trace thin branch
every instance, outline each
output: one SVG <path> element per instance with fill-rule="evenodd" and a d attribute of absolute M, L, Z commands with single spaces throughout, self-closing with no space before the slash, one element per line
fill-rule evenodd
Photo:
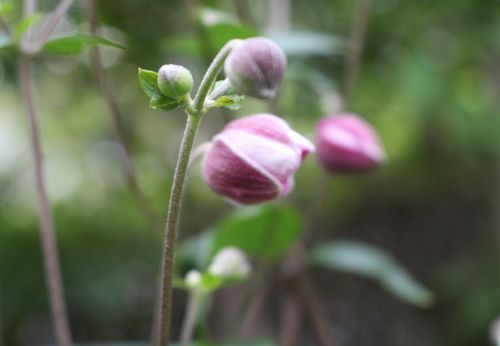
<path fill-rule="evenodd" d="M 7 35 L 7 36 L 11 36 L 11 32 L 10 28 L 3 17 L 1 15 L 0 17 L 0 26 L 2 29 Z"/>
<path fill-rule="evenodd" d="M 131 158 L 130 150 L 127 139 L 124 121 L 124 116 L 113 93 L 108 80 L 106 71 L 103 66 L 100 49 L 97 45 L 92 47 L 90 51 L 92 68 L 99 88 L 108 108 L 115 137 L 118 143 L 123 148 L 120 158 L 122 162 L 122 169 L 129 189 L 136 202 L 144 215 L 145 218 L 153 229 L 157 230 L 161 229 L 161 220 L 159 215 L 154 209 L 140 186 L 135 167 Z M 98 35 L 97 29 L 99 24 L 94 0 L 86 0 L 85 7 L 89 23 L 91 35 Z"/>
<path fill-rule="evenodd" d="M 21 87 L 22 94 L 26 105 L 28 122 L 31 141 L 31 149 L 34 165 L 37 203 L 40 225 L 42 249 L 47 283 L 56 337 L 58 345 L 63 346 L 69 346 L 72 344 L 65 302 L 57 245 L 54 226 L 53 216 L 50 208 L 45 185 L 45 178 L 43 168 L 43 158 L 38 121 L 37 109 L 34 102 L 31 81 L 31 60 L 27 57 L 21 54 L 18 64 Z"/>
<path fill-rule="evenodd" d="M 281 295 L 281 325 L 282 323 L 280 339 L 280 345 L 285 346 L 299 346 L 302 335 L 303 325 L 303 309 L 296 295 L 296 285 L 286 280 L 285 284 L 284 291 Z"/>
<path fill-rule="evenodd" d="M 299 279 L 299 293 L 306 308 L 306 312 L 313 328 L 316 339 L 316 343 L 319 345 L 328 346 L 334 345 L 333 338 L 328 320 L 324 312 L 324 305 L 322 305 L 317 293 L 310 278 L 309 279 L 304 271 Z"/>
<path fill-rule="evenodd" d="M 369 20 L 371 12 L 372 0 L 358 0 L 355 9 L 351 34 L 347 64 L 347 70 L 345 76 L 343 90 L 343 101 L 345 110 L 349 108 L 351 93 L 358 76 L 361 64 L 364 44 Z"/>
<path fill-rule="evenodd" d="M 240 307 L 240 317 L 238 320 L 239 326 L 232 328 L 233 332 L 231 336 L 236 339 L 247 340 L 252 337 L 263 311 L 272 287 L 272 279 L 274 272 L 274 268 L 260 268 L 250 286 L 245 294 L 245 299 L 243 303 Z M 234 333 L 237 331 L 238 334 Z"/>
<path fill-rule="evenodd" d="M 28 17 L 34 15 L 36 11 L 37 7 L 37 0 L 24 0 L 23 5 L 23 15 L 24 17 Z"/>
<path fill-rule="evenodd" d="M 73 3 L 74 0 L 61 0 L 50 16 L 47 22 L 41 29 L 38 35 L 32 40 L 30 35 L 25 36 L 27 40 L 23 40 L 21 47 L 24 53 L 33 55 L 33 54 L 37 53 L 49 38 L 61 20 L 67 12 Z M 36 2 L 35 0 L 31 0 L 30 2 Z"/>
<path fill-rule="evenodd" d="M 289 286 L 294 286 L 296 291 L 292 298 L 299 299 L 304 307 L 313 330 L 317 345 L 324 346 L 334 346 L 332 333 L 330 332 L 329 323 L 325 313 L 324 308 L 319 302 L 316 291 L 313 288 L 311 279 L 307 277 L 305 259 L 305 248 L 304 248 L 303 240 L 293 247 L 290 253 L 283 262 L 282 275 L 289 283 Z"/>
<path fill-rule="evenodd" d="M 254 28 L 256 24 L 254 18 L 253 18 L 250 6 L 248 0 L 235 0 L 233 1 L 235 8 L 236 12 L 240 20 L 244 23 Z"/>
<path fill-rule="evenodd" d="M 181 332 L 181 337 L 180 346 L 190 346 L 192 342 L 193 334 L 196 326 L 196 322 L 198 318 L 199 311 L 203 293 L 196 290 L 192 290 L 189 294 L 188 303 L 185 314 Z"/>
<path fill-rule="evenodd" d="M 268 21 L 268 29 L 273 30 L 286 31 L 290 30 L 291 26 L 291 0 L 269 0 Z"/>

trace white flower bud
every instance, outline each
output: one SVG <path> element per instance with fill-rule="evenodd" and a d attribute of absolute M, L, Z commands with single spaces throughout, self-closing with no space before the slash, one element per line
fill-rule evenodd
<path fill-rule="evenodd" d="M 238 278 L 242 279 L 248 277 L 249 273 L 250 275 L 251 268 L 250 264 L 245 255 L 241 250 L 235 247 L 226 247 L 219 251 L 213 259 L 208 269 L 209 273 L 215 276 L 226 278 Z"/>
<path fill-rule="evenodd" d="M 186 274 L 185 279 L 185 281 L 186 285 L 190 288 L 196 288 L 200 286 L 202 278 L 202 276 L 200 272 L 196 270 L 191 270 Z"/>

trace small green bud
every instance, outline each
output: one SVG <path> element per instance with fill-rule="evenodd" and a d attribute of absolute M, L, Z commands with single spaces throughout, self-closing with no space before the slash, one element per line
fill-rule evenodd
<path fill-rule="evenodd" d="M 161 67 L 158 73 L 158 86 L 161 92 L 165 95 L 174 98 L 178 98 L 187 94 L 191 91 L 193 84 L 193 78 L 189 70 L 184 67 L 179 65 L 168 64 Z"/>

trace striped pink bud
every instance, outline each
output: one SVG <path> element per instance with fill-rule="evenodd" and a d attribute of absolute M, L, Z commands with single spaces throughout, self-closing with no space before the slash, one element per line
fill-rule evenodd
<path fill-rule="evenodd" d="M 243 204 L 255 204 L 271 200 L 289 194 L 293 187 L 293 176 L 308 153 L 314 150 L 313 144 L 308 140 L 290 128 L 285 121 L 271 114 L 257 114 L 230 122 L 219 134 L 214 137 L 211 147 L 205 155 L 202 164 L 202 171 L 204 179 L 212 190 L 236 202 Z"/>

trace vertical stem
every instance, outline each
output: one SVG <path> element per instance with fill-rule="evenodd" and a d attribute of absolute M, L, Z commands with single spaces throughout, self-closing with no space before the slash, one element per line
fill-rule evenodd
<path fill-rule="evenodd" d="M 303 309 L 296 296 L 296 288 L 293 282 L 285 282 L 286 287 L 282 287 L 284 291 L 281 295 L 281 324 L 280 345 L 285 346 L 300 346 L 303 329 L 302 327 L 303 323 Z"/>
<path fill-rule="evenodd" d="M 314 334 L 318 345 L 334 345 L 330 325 L 324 311 L 324 306 L 321 302 L 311 280 L 304 271 L 299 278 L 299 293 L 302 299 L 312 326 L 314 330 Z"/>
<path fill-rule="evenodd" d="M 291 24 L 290 16 L 291 12 L 291 0 L 269 0 L 268 25 L 268 29 L 273 30 L 286 31 L 290 30 Z"/>
<path fill-rule="evenodd" d="M 181 208 L 181 203 L 190 156 L 195 137 L 202 118 L 206 111 L 205 103 L 207 96 L 211 89 L 223 65 L 226 58 L 234 46 L 235 41 L 231 40 L 219 51 L 207 70 L 201 82 L 196 94 L 193 102 L 186 107 L 188 117 L 177 161 L 172 187 L 170 194 L 165 232 L 164 246 L 160 287 L 160 307 L 157 326 L 154 326 L 153 335 L 157 337 L 153 341 L 158 346 L 164 346 L 169 344 L 170 330 L 170 324 L 172 301 L 172 276 L 174 265 L 174 258 L 177 234 L 177 230 L 178 220 Z"/>
<path fill-rule="evenodd" d="M 34 165 L 37 203 L 40 225 L 42 250 L 47 283 L 56 338 L 58 345 L 63 346 L 69 346 L 72 344 L 64 296 L 58 252 L 55 235 L 53 218 L 48 199 L 45 184 L 45 180 L 43 168 L 43 158 L 38 121 L 37 109 L 36 109 L 33 96 L 31 82 L 31 60 L 27 57 L 21 54 L 18 64 L 21 89 L 26 106 L 31 142 L 31 151 Z"/>
<path fill-rule="evenodd" d="M 190 346 L 192 342 L 193 333 L 196 325 L 196 321 L 198 317 L 199 308 L 203 297 L 203 293 L 196 289 L 190 291 L 188 302 L 184 319 L 182 327 L 181 335 L 181 339 L 180 346 Z"/>
<path fill-rule="evenodd" d="M 37 36 L 33 39 L 31 33 L 25 37 L 21 43 L 21 47 L 24 53 L 34 54 L 38 52 L 46 41 L 47 41 L 57 26 L 59 22 L 66 13 L 72 4 L 74 0 L 60 0 L 57 6 L 52 13 L 47 22 L 40 30 Z M 36 0 L 25 0 L 25 5 L 24 9 L 25 13 L 29 13 L 33 14 L 36 6 Z"/>
<path fill-rule="evenodd" d="M 106 72 L 103 66 L 99 47 L 96 45 L 91 48 L 91 62 L 95 77 L 103 98 L 107 104 L 112 125 L 116 139 L 123 150 L 123 154 L 120 157 L 122 164 L 122 169 L 129 189 L 131 193 L 142 212 L 146 220 L 153 229 L 157 230 L 161 229 L 161 224 L 159 216 L 150 203 L 140 185 L 133 162 L 131 158 L 124 122 L 124 117 L 110 87 Z M 98 19 L 96 13 L 95 4 L 95 0 L 87 0 L 85 5 L 91 33 L 93 35 L 97 35 Z"/>
<path fill-rule="evenodd" d="M 236 11 L 236 12 L 240 20 L 244 23 L 252 27 L 255 27 L 256 25 L 255 21 L 252 16 L 251 9 L 248 0 L 235 0 L 233 1 Z"/>
<path fill-rule="evenodd" d="M 176 167 L 174 177 L 169 203 L 165 233 L 162 274 L 160 291 L 161 293 L 161 303 L 159 325 L 159 337 L 157 341 L 159 346 L 168 345 L 170 333 L 170 323 L 172 300 L 172 276 L 174 265 L 174 257 L 177 234 L 177 228 L 180 211 L 182 194 L 184 188 L 186 175 L 190 154 L 201 118 L 201 116 L 195 116 L 189 115 L 184 132 Z"/>
<path fill-rule="evenodd" d="M 343 92 L 343 108 L 348 109 L 352 90 L 357 78 L 360 69 L 365 38 L 372 6 L 372 0 L 358 0 L 356 4 L 354 15 L 351 35 L 347 65 L 347 70 L 345 76 Z"/>

